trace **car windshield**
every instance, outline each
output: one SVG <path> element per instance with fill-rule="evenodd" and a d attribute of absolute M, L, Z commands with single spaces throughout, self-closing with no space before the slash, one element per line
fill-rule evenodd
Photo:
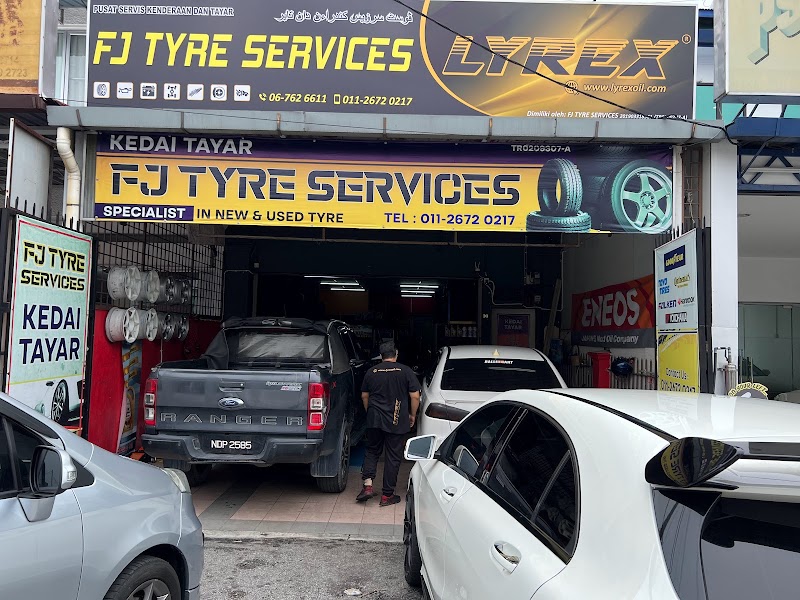
<path fill-rule="evenodd" d="M 543 389 L 561 386 L 556 374 L 546 361 L 490 358 L 466 358 L 464 359 L 448 359 L 444 369 L 441 386 L 441 390 L 487 392 L 503 392 L 518 389 Z"/>
<path fill-rule="evenodd" d="M 716 494 L 694 491 L 655 491 L 654 500 L 664 554 L 676 592 L 682 600 L 748 600 L 754 598 L 796 598 L 800 587 L 800 504 L 720 497 Z"/>
<path fill-rule="evenodd" d="M 254 330 L 233 330 L 226 333 L 231 363 L 249 363 L 274 362 L 279 359 L 282 361 L 313 362 L 328 362 L 328 353 L 325 335 L 315 331 L 297 330 Z"/>

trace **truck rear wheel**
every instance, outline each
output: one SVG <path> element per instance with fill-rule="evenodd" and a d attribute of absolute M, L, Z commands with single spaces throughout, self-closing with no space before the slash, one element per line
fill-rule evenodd
<path fill-rule="evenodd" d="M 338 473 L 333 477 L 316 477 L 316 483 L 321 492 L 328 493 L 341 493 L 346 489 L 349 470 L 350 458 L 350 426 L 345 426 L 341 451 L 341 455 Z"/>

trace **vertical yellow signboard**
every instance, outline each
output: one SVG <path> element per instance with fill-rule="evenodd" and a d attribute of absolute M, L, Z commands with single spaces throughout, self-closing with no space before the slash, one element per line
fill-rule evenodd
<path fill-rule="evenodd" d="M 42 41 L 43 0 L 23 0 L 16 2 L 11 1 L 3 2 L 0 8 L 0 64 L 0 94 L 39 94 L 39 80 L 40 56 Z"/>
<path fill-rule="evenodd" d="M 700 389 L 699 346 L 699 316 L 700 312 L 698 290 L 697 243 L 696 229 L 671 241 L 655 250 L 655 272 L 656 280 L 655 291 L 658 379 L 658 390 L 698 393 Z"/>

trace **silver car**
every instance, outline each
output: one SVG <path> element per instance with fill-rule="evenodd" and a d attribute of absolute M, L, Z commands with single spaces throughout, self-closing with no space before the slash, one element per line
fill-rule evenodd
<path fill-rule="evenodd" d="M 31 600 L 198 600 L 203 563 L 203 535 L 184 473 L 156 468 L 100 449 L 4 394 L 0 394 L 0 599 L 25 598 Z"/>

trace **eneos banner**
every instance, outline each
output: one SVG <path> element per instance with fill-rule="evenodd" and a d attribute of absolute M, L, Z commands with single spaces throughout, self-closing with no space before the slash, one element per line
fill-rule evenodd
<path fill-rule="evenodd" d="M 90 106 L 105 106 L 288 111 L 387 113 L 426 115 L 476 115 L 592 118 L 634 118 L 638 115 L 579 93 L 584 92 L 651 115 L 693 117 L 697 5 L 674 3 L 638 5 L 631 4 L 409 0 L 410 10 L 393 0 L 353 0 L 337 5 L 324 0 L 267 2 L 236 0 L 160 4 L 145 0 L 97 0 L 90 4 L 87 98 Z"/>
<path fill-rule="evenodd" d="M 93 217 L 103 220 L 148 221 L 339 228 L 474 231 L 543 231 L 576 233 L 594 231 L 658 233 L 670 228 L 673 207 L 672 150 L 669 146 L 639 146 L 483 144 L 393 144 L 334 141 L 282 141 L 240 137 L 177 136 L 114 133 L 97 135 Z"/>
<path fill-rule="evenodd" d="M 580 346 L 592 346 L 614 348 L 639 347 L 653 347 L 655 342 L 654 277 L 650 276 L 594 290 L 572 295 L 572 344 Z"/>
<path fill-rule="evenodd" d="M 6 392 L 62 425 L 80 428 L 82 423 L 82 400 L 87 347 L 87 323 L 90 301 L 90 279 L 92 271 L 91 237 L 21 216 L 17 216 L 10 333 Z"/>

